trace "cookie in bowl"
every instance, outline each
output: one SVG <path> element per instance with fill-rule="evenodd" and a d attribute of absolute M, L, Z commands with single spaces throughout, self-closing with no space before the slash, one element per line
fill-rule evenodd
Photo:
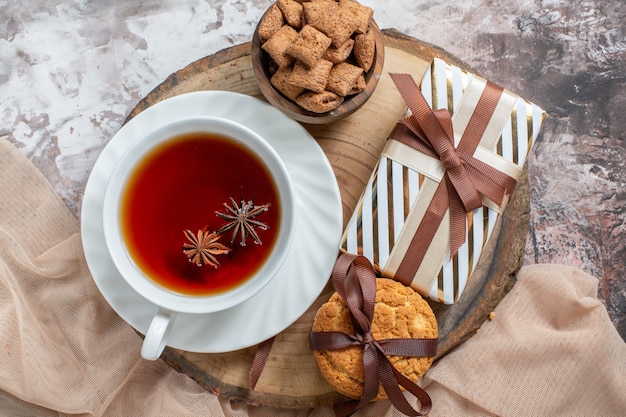
<path fill-rule="evenodd" d="M 265 13 L 259 22 L 253 36 L 251 52 L 254 74 L 263 95 L 271 104 L 292 118 L 305 123 L 318 124 L 329 123 L 347 116 L 357 110 L 369 99 L 376 87 L 381 74 L 384 60 L 384 47 L 381 33 L 373 18 L 373 10 L 353 0 L 315 0 L 309 1 L 277 0 Z"/>
<path fill-rule="evenodd" d="M 371 325 L 372 337 L 376 340 L 399 338 L 434 339 L 438 337 L 438 331 L 436 317 L 430 306 L 417 292 L 397 281 L 385 278 L 377 278 L 374 312 Z M 314 350 L 313 353 L 320 372 L 331 386 L 340 393 L 351 398 L 359 399 L 363 395 L 364 375 L 362 346 L 351 346 L 335 350 Z M 341 332 L 354 335 L 353 317 L 348 306 L 336 291 L 326 303 L 318 309 L 312 327 L 312 332 Z M 423 376 L 433 363 L 434 357 L 418 356 L 393 356 L 388 356 L 392 365 L 401 373 L 415 383 Z M 388 397 L 382 386 L 379 386 L 378 394 L 373 400 L 381 400 Z"/>

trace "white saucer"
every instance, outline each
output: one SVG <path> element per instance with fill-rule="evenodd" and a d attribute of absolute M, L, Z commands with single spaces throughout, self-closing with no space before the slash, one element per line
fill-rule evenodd
<path fill-rule="evenodd" d="M 157 307 L 135 292 L 119 274 L 106 250 L 102 225 L 102 205 L 106 185 L 114 165 L 133 139 L 144 135 L 160 125 L 188 117 L 202 115 L 223 117 L 240 123 L 252 129 L 271 144 L 283 160 L 292 178 L 297 202 L 297 226 L 293 245 L 284 264 L 275 278 L 255 296 L 240 305 L 221 312 L 205 314 L 178 314 L 168 344 L 173 348 L 196 352 L 213 353 L 233 351 L 257 344 L 279 333 L 298 319 L 318 297 L 328 280 L 337 256 L 342 230 L 342 206 L 337 182 L 327 158 L 313 137 L 299 124 L 269 105 L 250 96 L 225 91 L 204 91 L 184 94 L 160 102 L 141 112 L 121 128 L 103 150 L 95 164 L 86 186 L 81 213 L 82 243 L 89 268 L 96 284 L 106 300 L 121 317 L 138 331 L 145 334 Z"/>

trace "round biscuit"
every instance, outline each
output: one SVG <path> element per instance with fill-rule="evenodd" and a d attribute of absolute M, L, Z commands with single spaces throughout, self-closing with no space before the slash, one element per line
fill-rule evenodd
<path fill-rule="evenodd" d="M 413 289 L 393 280 L 385 278 L 378 278 L 372 327 L 372 334 L 375 340 L 390 338 L 436 338 L 438 334 L 436 318 L 429 304 Z M 340 393 L 352 398 L 360 398 L 363 392 L 364 373 L 362 360 L 363 346 L 351 346 L 340 350 L 322 350 L 313 352 L 320 371 L 326 380 Z M 339 331 L 354 335 L 354 328 L 350 310 L 338 293 L 334 293 L 328 301 L 320 307 L 315 316 L 312 328 L 313 332 L 328 331 Z M 409 379 L 416 383 L 431 366 L 434 358 L 430 357 L 387 356 L 394 367 Z M 381 385 L 375 400 L 386 399 L 387 395 Z"/>

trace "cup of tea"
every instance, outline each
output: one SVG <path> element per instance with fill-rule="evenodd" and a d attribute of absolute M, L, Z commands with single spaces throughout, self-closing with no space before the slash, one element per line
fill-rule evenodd
<path fill-rule="evenodd" d="M 137 293 L 159 307 L 145 335 L 141 354 L 145 359 L 156 360 L 163 351 L 178 313 L 204 314 L 228 309 L 245 301 L 260 291 L 276 275 L 287 255 L 295 233 L 295 197 L 290 176 L 281 158 L 268 142 L 247 127 L 229 120 L 213 117 L 193 117 L 168 124 L 135 139 L 121 156 L 113 169 L 105 191 L 103 205 L 103 228 L 107 249 L 121 276 Z"/>

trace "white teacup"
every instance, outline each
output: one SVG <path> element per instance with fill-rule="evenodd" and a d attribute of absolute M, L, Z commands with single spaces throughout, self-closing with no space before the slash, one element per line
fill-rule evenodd
<path fill-rule="evenodd" d="M 194 117 L 166 125 L 134 141 L 123 154 L 114 168 L 105 192 L 103 207 L 103 224 L 105 241 L 110 255 L 119 272 L 128 284 L 139 294 L 158 306 L 158 311 L 152 320 L 144 339 L 141 354 L 145 359 L 154 360 L 160 356 L 165 347 L 177 313 L 191 313 L 202 314 L 224 310 L 240 304 L 260 291 L 276 275 L 287 255 L 295 233 L 295 197 L 290 177 L 284 164 L 274 149 L 261 137 L 243 125 L 222 118 L 206 117 Z M 254 272 L 243 282 L 229 289 L 213 294 L 195 295 L 181 293 L 159 284 L 139 265 L 130 253 L 124 234 L 122 220 L 122 200 L 130 179 L 139 165 L 156 149 L 187 135 L 198 133 L 219 136 L 240 144 L 258 158 L 273 180 L 280 212 L 277 223 L 269 227 L 278 227 L 274 243 L 266 258 Z M 224 232 L 220 242 L 228 246 L 239 245 L 239 240 L 230 243 L 231 232 Z M 181 229 L 180 253 L 171 256 L 180 256 L 187 260 L 182 251 L 183 234 Z M 228 262 L 220 261 L 220 268 Z M 207 217 L 216 215 L 212 212 L 208 212 Z M 213 268 L 209 264 L 200 268 Z M 245 165 L 238 168 L 245 171 Z M 220 181 L 216 175 L 213 181 Z M 232 195 L 236 200 L 240 196 Z M 181 171 L 187 167 L 181 166 Z"/>

